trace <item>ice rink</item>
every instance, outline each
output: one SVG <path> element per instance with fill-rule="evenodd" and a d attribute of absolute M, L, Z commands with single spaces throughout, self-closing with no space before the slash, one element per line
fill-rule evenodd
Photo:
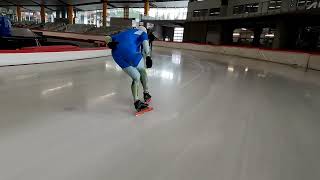
<path fill-rule="evenodd" d="M 235 57 L 188 51 L 162 48 L 155 48 L 153 54 L 154 68 L 148 70 L 150 91 L 153 98 L 152 106 L 155 110 L 141 117 L 135 117 L 130 88 L 131 82 L 130 78 L 116 66 L 111 57 L 70 62 L 10 67 L 0 67 L 0 180 L 315 180 L 320 178 L 320 72 L 306 71 L 283 65 L 253 61 Z"/>

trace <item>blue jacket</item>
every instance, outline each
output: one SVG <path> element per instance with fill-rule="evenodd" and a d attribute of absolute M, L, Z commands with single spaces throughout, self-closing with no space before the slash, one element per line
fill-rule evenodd
<path fill-rule="evenodd" d="M 141 30 L 137 29 L 129 29 L 112 36 L 112 41 L 115 41 L 119 43 L 116 48 L 112 50 L 112 54 L 113 58 L 118 65 L 122 68 L 125 68 L 131 66 L 136 67 L 139 63 L 142 58 L 143 57 L 140 49 L 142 45 L 143 41 L 148 40 L 148 36 L 147 33 Z"/>

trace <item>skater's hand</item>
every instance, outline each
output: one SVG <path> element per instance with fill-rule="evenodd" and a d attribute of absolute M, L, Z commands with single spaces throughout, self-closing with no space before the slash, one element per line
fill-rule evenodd
<path fill-rule="evenodd" d="M 152 68 L 152 64 L 153 64 L 152 60 L 150 56 L 147 56 L 146 59 L 146 64 L 147 68 Z"/>
<path fill-rule="evenodd" d="M 110 49 L 115 49 L 119 43 L 120 42 L 113 41 L 115 42 L 110 42 L 107 44 Z"/>

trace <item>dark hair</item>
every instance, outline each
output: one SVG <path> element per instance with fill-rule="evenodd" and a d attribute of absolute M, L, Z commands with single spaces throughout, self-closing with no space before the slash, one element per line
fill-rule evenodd
<path fill-rule="evenodd" d="M 124 28 L 124 29 L 113 31 L 108 34 L 110 36 L 118 34 L 125 31 L 129 29 L 132 29 L 130 28 Z"/>

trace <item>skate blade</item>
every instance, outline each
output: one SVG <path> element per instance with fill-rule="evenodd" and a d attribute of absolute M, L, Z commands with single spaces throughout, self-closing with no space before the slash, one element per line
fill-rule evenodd
<path fill-rule="evenodd" d="M 153 110 L 153 107 L 148 107 L 140 111 L 135 113 L 136 118 L 137 117 L 142 115 L 147 112 L 149 112 Z"/>

